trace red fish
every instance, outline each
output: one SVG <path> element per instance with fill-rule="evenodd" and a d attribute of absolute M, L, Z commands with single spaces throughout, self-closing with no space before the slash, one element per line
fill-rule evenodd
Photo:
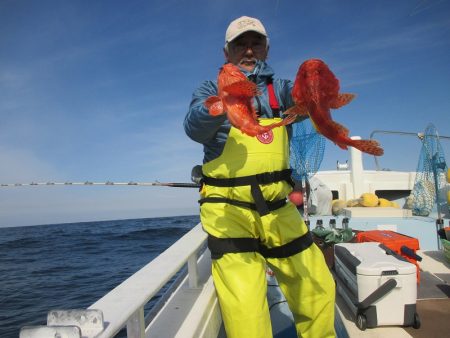
<path fill-rule="evenodd" d="M 295 120 L 295 116 L 290 116 L 280 122 L 264 126 L 259 124 L 256 112 L 252 104 L 252 98 L 260 94 L 255 83 L 251 82 L 240 70 L 238 67 L 230 63 L 226 63 L 221 69 L 218 76 L 218 95 L 207 98 L 205 105 L 211 115 L 216 116 L 226 113 L 231 124 L 249 136 L 254 136 L 262 134 L 276 127 L 282 126 L 291 123 Z"/>
<path fill-rule="evenodd" d="M 380 156 L 385 152 L 376 140 L 354 140 L 349 137 L 349 130 L 342 125 L 334 121 L 331 116 L 330 109 L 337 109 L 349 103 L 356 96 L 353 94 L 343 93 L 339 93 L 340 88 L 339 81 L 328 67 L 322 60 L 316 59 L 311 59 L 304 62 L 299 68 L 292 91 L 292 95 L 295 105 L 285 112 L 289 119 L 297 115 L 309 116 L 317 132 L 331 140 L 342 149 L 347 149 L 347 146 L 351 146 L 371 155 Z"/>

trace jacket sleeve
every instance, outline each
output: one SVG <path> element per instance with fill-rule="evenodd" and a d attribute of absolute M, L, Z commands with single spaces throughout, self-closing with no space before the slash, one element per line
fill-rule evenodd
<path fill-rule="evenodd" d="M 282 111 L 286 111 L 286 110 L 294 105 L 293 98 L 292 100 L 291 92 L 293 87 L 293 83 L 289 80 L 279 80 L 279 94 L 281 101 L 281 107 L 280 107 Z"/>
<path fill-rule="evenodd" d="M 213 139 L 219 129 L 227 118 L 225 114 L 218 116 L 211 116 L 204 104 L 205 100 L 209 97 L 217 94 L 217 84 L 211 81 L 206 81 L 194 92 L 192 98 L 189 109 L 184 121 L 184 128 L 187 135 L 193 140 L 203 144 Z"/>

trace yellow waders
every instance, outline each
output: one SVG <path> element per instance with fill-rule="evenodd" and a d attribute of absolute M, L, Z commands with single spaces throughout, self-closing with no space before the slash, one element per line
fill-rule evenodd
<path fill-rule="evenodd" d="M 265 258 L 258 252 L 240 252 L 226 253 L 217 259 L 213 259 L 212 272 L 228 338 L 273 337 L 267 301 L 266 261 L 273 270 L 293 314 L 298 337 L 321 338 L 335 337 L 334 326 L 334 308 L 335 284 L 325 262 L 322 252 L 315 244 L 308 244 L 302 251 L 284 258 Z M 308 230 L 295 206 L 290 202 L 262 216 L 257 211 L 228 203 L 202 203 L 201 208 L 201 220 L 204 228 L 211 237 L 222 239 L 226 238 L 257 239 L 267 248 L 279 247 L 308 234 Z M 208 177 L 217 178 L 235 178 L 269 172 L 281 171 L 289 167 L 288 157 L 289 151 L 287 133 L 284 127 L 276 128 L 262 137 L 250 137 L 232 127 L 223 152 L 221 156 L 203 165 L 203 174 Z M 223 187 L 204 184 L 201 193 L 202 199 L 212 198 L 237 200 L 255 203 L 250 186 Z M 259 186 L 265 201 L 284 200 L 292 188 L 285 180 Z M 261 119 L 260 124 L 270 124 L 279 119 Z"/>

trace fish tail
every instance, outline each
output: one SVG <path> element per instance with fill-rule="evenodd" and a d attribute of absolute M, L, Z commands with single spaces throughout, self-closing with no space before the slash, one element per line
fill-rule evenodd
<path fill-rule="evenodd" d="M 222 100 L 217 96 L 212 96 L 207 98 L 204 104 L 205 106 L 208 110 L 210 114 L 210 115 L 215 116 L 219 115 L 224 114 L 224 109 Z"/>
<path fill-rule="evenodd" d="M 268 131 L 277 127 L 284 126 L 291 123 L 295 121 L 296 117 L 297 116 L 289 116 L 282 121 L 272 124 L 264 126 L 257 124 L 250 123 L 242 125 L 238 127 L 241 131 L 242 132 L 250 136 L 255 136 L 268 132 Z"/>
<path fill-rule="evenodd" d="M 237 126 L 234 126 L 237 128 L 241 130 L 241 132 L 250 136 L 255 136 L 260 135 L 269 131 L 274 128 L 287 125 L 292 123 L 296 120 L 297 116 L 293 115 L 294 116 L 288 116 L 281 121 L 279 122 L 268 125 L 263 126 L 256 122 L 256 123 L 252 120 L 246 122 L 248 123 L 242 123 Z"/>
<path fill-rule="evenodd" d="M 245 134 L 253 137 L 264 133 L 267 132 L 272 129 L 271 126 L 251 125 L 245 126 L 246 125 L 238 127 L 241 131 L 241 132 Z"/>
<path fill-rule="evenodd" d="M 269 125 L 268 126 L 272 129 L 276 127 L 283 126 L 293 123 L 297 118 L 299 116 L 295 115 L 287 115 L 282 121 Z"/>
<path fill-rule="evenodd" d="M 350 145 L 358 149 L 363 152 L 376 156 L 380 156 L 384 154 L 384 150 L 380 147 L 379 143 L 375 140 L 352 140 L 351 144 Z"/>

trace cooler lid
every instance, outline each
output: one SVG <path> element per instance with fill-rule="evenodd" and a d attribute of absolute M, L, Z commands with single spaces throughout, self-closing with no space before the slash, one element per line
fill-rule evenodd
<path fill-rule="evenodd" d="M 346 259 L 346 263 L 351 262 L 354 266 L 353 273 L 372 276 L 389 275 L 399 275 L 416 274 L 416 266 L 400 256 L 391 254 L 388 249 L 387 252 L 380 243 L 374 242 L 365 242 L 361 243 L 343 243 L 335 244 L 340 247 L 336 252 L 340 251 L 338 257 L 350 256 L 355 258 L 351 260 Z"/>

